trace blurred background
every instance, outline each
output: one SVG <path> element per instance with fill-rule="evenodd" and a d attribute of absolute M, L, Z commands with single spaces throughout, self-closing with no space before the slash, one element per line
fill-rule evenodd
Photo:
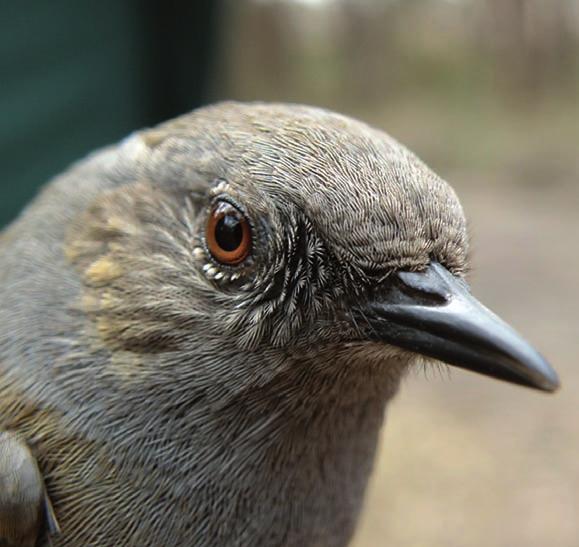
<path fill-rule="evenodd" d="M 150 125 L 206 103 L 222 99 L 290 101 L 321 105 L 362 119 L 400 139 L 456 188 L 471 221 L 474 293 L 532 340 L 559 370 L 564 388 L 556 396 L 547 396 L 457 371 L 447 373 L 420 371 L 409 377 L 391 410 L 354 547 L 392 546 L 579 547 L 579 242 L 579 0 L 347 0 L 113 1 L 87 2 L 31 0 L 0 5 L 0 226 L 12 219 L 45 181 L 93 149 L 119 139 L 134 129 Z"/>

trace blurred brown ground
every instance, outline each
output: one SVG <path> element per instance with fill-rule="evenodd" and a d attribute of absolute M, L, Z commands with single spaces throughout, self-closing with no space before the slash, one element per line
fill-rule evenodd
<path fill-rule="evenodd" d="M 318 104 L 358 117 L 398 138 L 455 187 L 470 221 L 472 237 L 472 287 L 475 295 L 515 327 L 551 360 L 561 377 L 562 391 L 549 396 L 455 369 L 416 371 L 406 379 L 398 397 L 392 402 L 354 547 L 579 547 L 579 181 L 579 3 L 575 0 L 480 0 L 476 2 L 429 0 L 262 1 L 230 4 L 230 23 L 224 39 L 225 72 L 214 95 L 219 98 L 278 100 Z"/>

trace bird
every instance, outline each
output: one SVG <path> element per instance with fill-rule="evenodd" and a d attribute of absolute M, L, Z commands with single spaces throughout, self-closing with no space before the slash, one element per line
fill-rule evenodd
<path fill-rule="evenodd" d="M 410 368 L 444 363 L 550 393 L 560 384 L 553 367 L 510 326 L 475 299 L 468 286 L 469 239 L 465 214 L 454 189 L 394 138 L 366 123 L 320 108 L 292 104 L 223 102 L 207 106 L 162 124 L 134 132 L 118 144 L 97 151 L 52 180 L 0 237 L 0 483 L 11 486 L 0 493 L 0 546 L 346 546 L 351 539 L 359 516 L 387 406 Z"/>

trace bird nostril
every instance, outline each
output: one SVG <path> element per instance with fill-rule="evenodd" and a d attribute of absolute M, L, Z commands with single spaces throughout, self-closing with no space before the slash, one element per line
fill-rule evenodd
<path fill-rule="evenodd" d="M 442 306 L 448 304 L 448 298 L 442 293 L 425 290 L 423 290 L 418 286 L 412 286 L 407 284 L 398 276 L 390 276 L 384 282 L 377 285 L 369 291 L 368 300 L 387 302 L 392 305 L 400 305 L 427 306 L 431 307 L 438 306 Z"/>
<path fill-rule="evenodd" d="M 443 294 L 437 292 L 422 290 L 418 287 L 410 286 L 399 278 L 397 278 L 394 282 L 399 293 L 400 304 L 411 302 L 415 305 L 430 306 L 437 306 L 446 305 L 448 302 L 448 298 Z"/>

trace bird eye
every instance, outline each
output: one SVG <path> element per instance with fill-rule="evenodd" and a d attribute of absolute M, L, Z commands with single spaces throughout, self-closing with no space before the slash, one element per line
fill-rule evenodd
<path fill-rule="evenodd" d="M 226 265 L 236 265 L 240 263 L 248 256 L 251 249 L 251 230 L 249 222 L 242 212 L 231 204 L 225 201 L 219 201 L 213 206 L 208 219 L 206 229 L 206 238 L 208 249 L 214 258 L 219 262 Z"/>

